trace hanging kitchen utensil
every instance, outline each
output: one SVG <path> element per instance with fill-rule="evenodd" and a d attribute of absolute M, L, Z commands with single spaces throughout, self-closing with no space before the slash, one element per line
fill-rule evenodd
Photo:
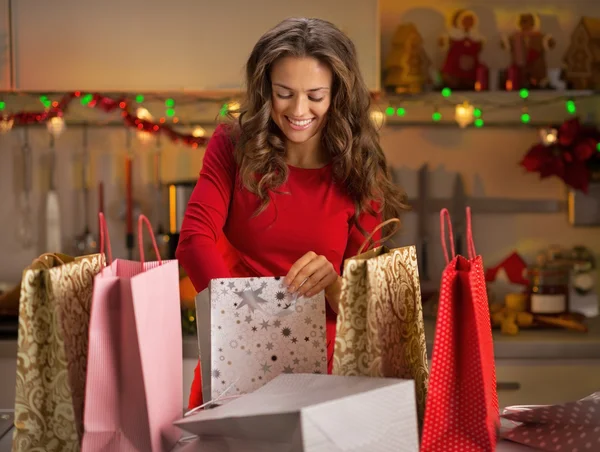
<path fill-rule="evenodd" d="M 466 226 L 463 213 L 467 206 L 465 189 L 463 177 L 460 173 L 456 173 L 452 196 L 452 203 L 451 208 L 455 241 L 455 248 L 456 254 L 463 255 L 463 247 L 466 230 Z"/>
<path fill-rule="evenodd" d="M 28 249 L 32 247 L 34 242 L 33 233 L 33 222 L 31 200 L 32 178 L 32 152 L 29 143 L 29 131 L 28 126 L 23 127 L 24 136 L 24 140 L 21 148 L 20 163 L 21 180 L 19 186 L 17 197 L 17 239 L 23 249 Z"/>
<path fill-rule="evenodd" d="M 428 222 L 429 218 L 428 204 L 429 192 L 429 186 L 428 177 L 429 169 L 427 164 L 425 164 L 418 170 L 418 233 L 420 245 L 420 252 L 419 261 L 421 265 L 419 273 L 420 277 L 423 282 L 426 282 L 430 280 L 429 269 L 429 254 L 428 250 L 429 240 Z"/>
<path fill-rule="evenodd" d="M 168 238 L 163 223 L 164 219 L 163 202 L 163 194 L 161 178 L 161 170 L 162 148 L 160 137 L 160 135 L 156 135 L 155 148 L 153 155 L 153 185 L 155 201 L 154 204 L 154 219 L 153 224 L 157 224 L 156 235 L 157 241 L 161 255 L 169 255 L 168 242 Z"/>
<path fill-rule="evenodd" d="M 53 135 L 50 135 L 49 170 L 49 180 L 50 184 L 46 199 L 45 222 L 46 227 L 45 234 L 45 252 L 60 253 L 62 249 L 61 227 L 60 206 L 58 193 L 56 190 L 55 180 L 56 172 L 56 162 L 55 139 Z"/>
<path fill-rule="evenodd" d="M 86 255 L 91 254 L 97 249 L 97 242 L 95 237 L 91 232 L 89 220 L 89 168 L 90 158 L 88 144 L 88 128 L 87 124 L 83 126 L 83 136 L 81 157 L 81 163 L 80 184 L 83 204 L 84 229 L 82 234 L 76 237 L 75 243 L 75 247 L 77 255 Z"/>

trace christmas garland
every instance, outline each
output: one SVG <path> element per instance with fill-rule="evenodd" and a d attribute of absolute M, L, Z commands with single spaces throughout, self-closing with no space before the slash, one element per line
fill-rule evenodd
<path fill-rule="evenodd" d="M 600 131 L 595 127 L 582 125 L 577 117 L 566 121 L 562 125 L 540 130 L 541 142 L 531 147 L 520 163 L 528 172 L 537 172 L 542 179 L 554 176 L 560 178 L 569 187 L 587 193 L 592 179 L 600 170 Z"/>
<path fill-rule="evenodd" d="M 174 142 L 184 144 L 195 148 L 206 144 L 208 138 L 204 136 L 200 137 L 189 134 L 182 133 L 175 130 L 169 125 L 164 123 L 156 123 L 150 120 L 140 118 L 135 114 L 131 112 L 127 97 L 115 99 L 96 93 L 90 93 L 85 95 L 85 99 L 88 107 L 99 109 L 106 113 L 110 113 L 117 110 L 121 110 L 121 115 L 123 119 L 124 125 L 134 128 L 141 132 L 157 135 L 161 134 L 166 136 Z M 66 94 L 57 102 L 53 102 L 51 106 L 43 111 L 33 112 L 20 112 L 4 116 L 1 120 L 6 121 L 18 126 L 44 123 L 56 117 L 62 117 L 67 111 L 70 104 L 73 100 L 82 96 L 81 92 L 76 91 L 71 93 Z"/>

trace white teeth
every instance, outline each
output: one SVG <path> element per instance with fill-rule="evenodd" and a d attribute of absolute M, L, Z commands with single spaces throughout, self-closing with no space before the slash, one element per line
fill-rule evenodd
<path fill-rule="evenodd" d="M 306 126 L 312 122 L 312 119 L 302 120 L 301 121 L 290 119 L 292 118 L 288 118 L 288 119 L 293 125 L 297 126 L 302 127 Z"/>

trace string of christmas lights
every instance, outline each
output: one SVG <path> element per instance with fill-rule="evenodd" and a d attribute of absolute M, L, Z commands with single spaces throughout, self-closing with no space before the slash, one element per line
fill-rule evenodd
<path fill-rule="evenodd" d="M 454 107 L 454 120 L 462 128 L 472 125 L 477 128 L 482 128 L 485 124 L 482 112 L 495 112 L 501 110 L 515 110 L 519 112 L 518 120 L 521 124 L 534 126 L 531 111 L 534 108 L 564 103 L 566 112 L 572 116 L 577 115 L 577 106 L 574 99 L 578 97 L 585 98 L 596 97 L 599 93 L 588 91 L 562 92 L 556 91 L 537 91 L 543 96 L 533 96 L 529 90 L 524 89 L 514 92 L 516 100 L 506 102 L 506 92 L 490 92 L 486 93 L 474 92 L 461 92 L 454 94 L 450 88 L 443 88 L 438 95 L 434 93 L 428 93 L 394 96 L 390 97 L 388 105 L 383 110 L 384 116 L 380 122 L 385 123 L 387 119 L 394 120 L 393 125 L 418 125 L 418 122 L 408 122 L 407 117 L 412 108 L 432 107 L 431 120 L 433 124 L 442 124 L 443 116 L 441 110 L 445 107 Z M 499 93 L 502 97 L 503 102 L 496 102 L 489 100 Z M 497 126 L 507 126 L 512 124 L 500 123 Z M 466 97 L 470 100 L 459 100 Z"/>
<path fill-rule="evenodd" d="M 49 132 L 57 138 L 65 129 L 64 116 L 72 102 L 78 99 L 82 105 L 109 113 L 120 110 L 123 125 L 137 129 L 139 137 L 151 137 L 155 135 L 165 135 L 175 143 L 179 143 L 196 148 L 205 144 L 208 140 L 204 131 L 201 127 L 197 127 L 190 133 L 184 133 L 176 130 L 166 122 L 169 117 L 172 123 L 176 124 L 180 121 L 175 115 L 175 100 L 168 97 L 164 102 L 166 108 L 165 115 L 156 122 L 145 108 L 138 106 L 145 101 L 145 97 L 139 93 L 133 102 L 126 95 L 115 98 L 97 93 L 83 93 L 76 91 L 71 93 L 64 94 L 59 101 L 52 101 L 45 95 L 41 95 L 39 99 L 44 109 L 43 111 L 21 112 L 7 114 L 3 113 L 6 108 L 6 101 L 0 101 L 0 133 L 6 133 L 16 126 L 24 126 L 36 124 L 46 124 Z M 222 116 L 233 113 L 240 108 L 239 103 L 230 102 L 223 105 L 221 112 Z M 135 104 L 138 104 L 137 108 L 133 108 Z"/>

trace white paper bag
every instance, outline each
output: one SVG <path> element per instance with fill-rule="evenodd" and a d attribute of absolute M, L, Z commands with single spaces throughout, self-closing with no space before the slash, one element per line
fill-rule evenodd
<path fill-rule="evenodd" d="M 252 392 L 282 373 L 327 373 L 327 353 L 325 300 L 323 291 L 311 298 L 297 297 L 288 293 L 283 283 L 283 278 L 276 277 L 213 279 L 208 288 L 196 296 L 196 316 L 201 367 L 203 399 L 207 401 L 218 397 L 223 391 L 228 389 L 228 395 L 242 394 Z"/>
<path fill-rule="evenodd" d="M 419 446 L 414 381 L 385 378 L 357 377 L 305 374 L 283 374 L 253 393 L 244 395 L 221 406 L 194 414 L 175 423 L 179 427 L 200 437 L 195 441 L 203 452 L 217 452 L 235 450 L 243 450 L 247 452 L 294 451 L 304 452 L 349 451 L 382 452 L 386 451 L 403 452 L 417 452 Z"/>

